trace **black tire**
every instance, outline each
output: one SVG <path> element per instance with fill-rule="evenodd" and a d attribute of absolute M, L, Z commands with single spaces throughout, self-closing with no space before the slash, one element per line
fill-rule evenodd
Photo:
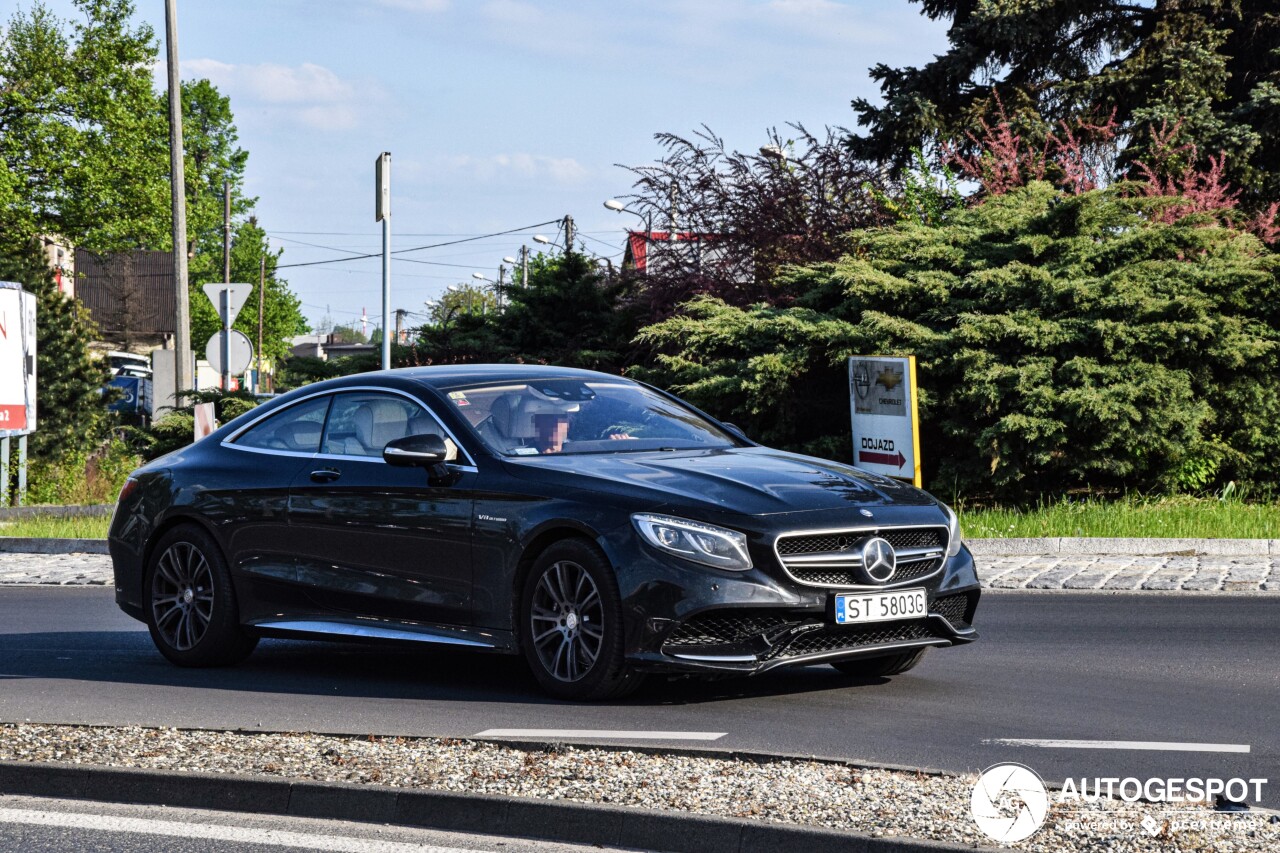
<path fill-rule="evenodd" d="M 917 665 L 925 655 L 930 647 L 924 647 L 919 649 L 896 654 L 869 658 L 859 658 L 834 662 L 831 665 L 842 673 L 848 676 L 863 678 L 882 677 L 896 675 L 909 671 Z"/>
<path fill-rule="evenodd" d="M 191 667 L 231 666 L 242 661 L 253 651 L 258 641 L 241 627 L 229 571 L 224 557 L 215 540 L 200 527 L 183 525 L 166 532 L 155 545 L 148 563 L 144 591 L 146 620 L 154 643 L 161 654 L 174 664 Z"/>
<path fill-rule="evenodd" d="M 620 598 L 615 573 L 605 556 L 592 544 L 582 539 L 567 539 L 554 543 L 538 556 L 524 582 L 518 616 L 522 650 L 537 681 L 544 690 L 554 697 L 584 701 L 620 698 L 634 691 L 644 678 L 627 667 L 623 654 L 624 636 Z"/>

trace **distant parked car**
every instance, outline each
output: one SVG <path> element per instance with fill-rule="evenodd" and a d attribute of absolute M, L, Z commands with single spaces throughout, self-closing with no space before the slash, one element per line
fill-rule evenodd
<path fill-rule="evenodd" d="M 113 376 L 125 376 L 151 379 L 153 374 L 151 362 L 148 357 L 131 353 L 118 351 L 107 352 L 107 357 Z"/>
<path fill-rule="evenodd" d="M 953 512 L 919 489 L 842 464 L 769 449 L 661 390 L 618 377 L 551 366 L 466 366 L 399 369 L 325 381 L 273 398 L 190 446 L 136 470 L 122 491 L 109 533 L 118 605 L 148 626 L 159 652 L 181 666 L 236 664 L 251 652 L 261 636 L 428 643 L 524 656 L 541 686 L 555 696 L 593 700 L 627 693 L 648 673 L 756 674 L 786 666 L 827 663 L 854 677 L 894 675 L 914 667 L 929 648 L 972 642 L 980 586 Z"/>

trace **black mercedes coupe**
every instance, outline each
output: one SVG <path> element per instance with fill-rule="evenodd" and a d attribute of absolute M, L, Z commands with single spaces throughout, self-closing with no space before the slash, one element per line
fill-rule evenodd
<path fill-rule="evenodd" d="M 847 465 L 769 449 L 660 389 L 596 372 L 532 365 L 462 365 L 391 370 L 316 383 L 270 400 L 197 442 L 136 470 L 122 490 L 109 533 L 118 605 L 147 626 L 160 653 L 179 666 L 229 665 L 245 659 L 262 636 L 440 644 L 524 656 L 540 684 L 554 696 L 584 700 L 624 696 L 648 673 L 725 675 L 823 663 L 855 677 L 890 676 L 914 667 L 929 648 L 972 642 L 980 585 L 953 511 L 919 489 Z"/>

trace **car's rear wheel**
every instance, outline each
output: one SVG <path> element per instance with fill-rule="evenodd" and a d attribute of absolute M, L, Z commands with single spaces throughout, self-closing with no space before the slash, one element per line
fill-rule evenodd
<path fill-rule="evenodd" d="M 199 667 L 230 665 L 240 662 L 252 652 L 258 642 L 239 625 L 238 610 L 228 569 L 217 544 L 208 533 L 197 527 L 183 525 L 167 531 L 153 549 L 147 572 L 147 623 L 156 648 L 168 659 L 177 665 Z"/>
<path fill-rule="evenodd" d="M 554 543 L 538 556 L 523 586 L 520 612 L 521 643 L 527 661 L 542 688 L 555 697 L 579 700 L 597 700 L 622 697 L 638 687 L 642 676 L 632 671 L 624 661 L 621 607 L 615 574 L 606 557 L 595 546 L 583 540 L 571 539 Z"/>
<path fill-rule="evenodd" d="M 831 663 L 831 665 L 845 675 L 864 678 L 890 676 L 904 673 L 915 667 L 925 655 L 929 647 L 891 655 L 869 658 L 859 658 Z"/>

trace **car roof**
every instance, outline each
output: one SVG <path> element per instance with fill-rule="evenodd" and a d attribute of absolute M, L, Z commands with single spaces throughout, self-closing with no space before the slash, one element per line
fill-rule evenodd
<path fill-rule="evenodd" d="M 407 379 L 445 392 L 459 387 L 515 381 L 527 382 L 554 379 L 576 379 L 582 381 L 618 381 L 621 377 L 595 371 L 549 365 L 527 364 L 466 364 L 403 368 L 359 375 L 366 379 L 377 378 Z"/>

